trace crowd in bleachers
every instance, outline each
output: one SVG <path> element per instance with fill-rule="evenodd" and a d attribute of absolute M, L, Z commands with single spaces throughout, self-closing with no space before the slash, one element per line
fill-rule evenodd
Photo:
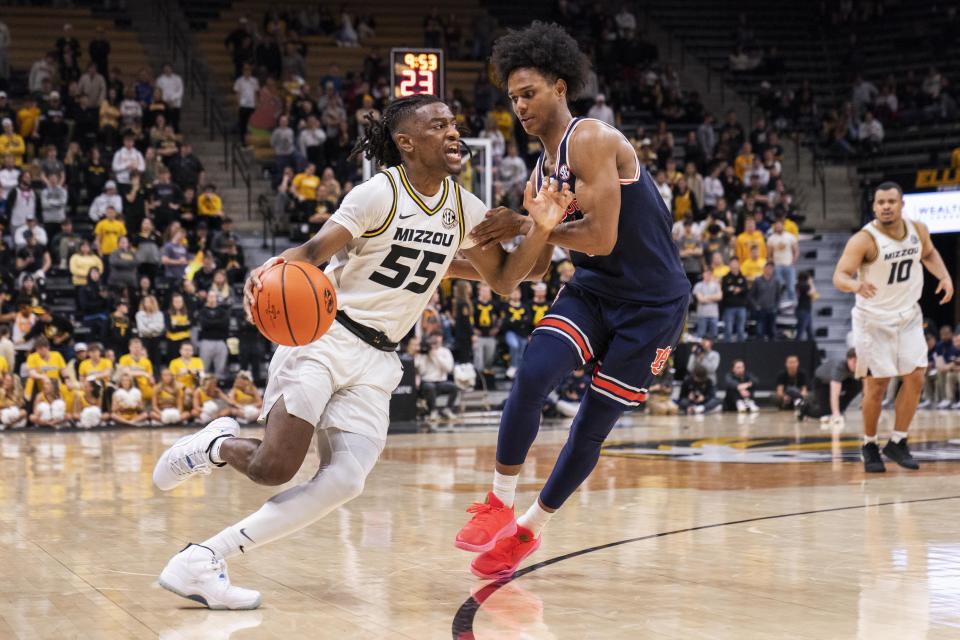
<path fill-rule="evenodd" d="M 243 318 L 240 294 L 246 271 L 242 247 L 221 199 L 179 127 L 184 83 L 168 64 L 156 77 L 144 68 L 134 78 L 109 63 L 110 45 L 102 31 L 83 49 L 67 24 L 62 35 L 30 70 L 27 90 L 18 96 L 0 92 L 0 226 L 0 368 L 4 374 L 2 427 L 27 423 L 44 426 L 118 424 L 177 423 L 227 412 L 250 421 L 260 400 L 254 382 L 263 382 L 265 342 Z"/>

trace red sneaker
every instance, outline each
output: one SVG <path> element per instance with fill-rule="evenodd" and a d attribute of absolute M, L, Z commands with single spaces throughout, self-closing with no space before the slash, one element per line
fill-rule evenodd
<path fill-rule="evenodd" d="M 461 549 L 474 552 L 485 552 L 493 549 L 498 540 L 515 533 L 517 529 L 513 507 L 506 507 L 491 490 L 487 495 L 486 501 L 482 503 L 474 503 L 467 509 L 468 513 L 474 514 L 470 521 L 459 531 L 456 537 L 455 546 Z"/>
<path fill-rule="evenodd" d="M 498 542 L 492 550 L 476 557 L 471 564 L 471 572 L 482 579 L 492 579 L 497 580 L 507 578 L 514 574 L 522 561 L 540 547 L 541 537 L 534 538 L 532 532 L 524 527 L 518 526 L 515 534 Z"/>

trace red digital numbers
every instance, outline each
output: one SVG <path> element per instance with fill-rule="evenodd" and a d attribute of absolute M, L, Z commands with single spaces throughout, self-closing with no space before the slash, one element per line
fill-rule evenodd
<path fill-rule="evenodd" d="M 434 72 L 426 70 L 420 70 L 406 69 L 401 72 L 401 77 L 397 87 L 398 97 L 404 97 L 417 94 L 433 94 L 435 89 Z"/>

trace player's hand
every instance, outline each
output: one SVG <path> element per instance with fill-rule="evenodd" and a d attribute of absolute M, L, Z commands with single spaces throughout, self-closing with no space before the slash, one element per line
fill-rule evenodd
<path fill-rule="evenodd" d="M 562 188 L 558 188 L 558 181 L 552 179 L 543 183 L 539 191 L 535 191 L 532 181 L 527 182 L 524 194 L 524 207 L 529 213 L 535 224 L 547 230 L 552 230 L 563 221 L 567 210 L 574 198 L 568 183 L 563 183 Z"/>
<path fill-rule="evenodd" d="M 935 294 L 939 294 L 943 291 L 943 295 L 940 301 L 941 305 L 945 304 L 952 299 L 954 292 L 954 288 L 951 276 L 947 276 L 939 280 L 937 290 L 936 288 Z"/>
<path fill-rule="evenodd" d="M 866 299 L 869 299 L 875 296 L 876 292 L 876 287 L 873 285 L 865 281 L 860 281 L 857 289 L 855 293 Z"/>
<path fill-rule="evenodd" d="M 526 224 L 528 221 L 526 217 L 506 207 L 497 207 L 485 213 L 485 219 L 471 230 L 470 236 L 483 251 L 495 244 L 511 240 L 515 237 L 524 233 Z"/>
<path fill-rule="evenodd" d="M 243 294 L 243 305 L 245 314 L 248 321 L 253 324 L 252 307 L 256 300 L 256 295 L 262 288 L 262 284 L 260 277 L 267 269 L 275 265 L 285 262 L 285 259 L 281 257 L 272 257 L 266 261 L 260 266 L 251 271 L 244 285 Z"/>

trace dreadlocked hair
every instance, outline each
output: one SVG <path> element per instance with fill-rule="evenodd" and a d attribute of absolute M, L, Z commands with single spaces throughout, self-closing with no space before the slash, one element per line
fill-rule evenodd
<path fill-rule="evenodd" d="M 403 122 L 418 109 L 422 106 L 442 101 L 431 94 L 417 94 L 392 101 L 384 110 L 380 119 L 376 120 L 368 113 L 365 117 L 365 132 L 357 141 L 350 155 L 351 160 L 360 155 L 382 166 L 395 166 L 401 164 L 401 155 L 392 135 L 401 127 Z"/>
<path fill-rule="evenodd" d="M 567 96 L 576 97 L 586 84 L 589 71 L 589 62 L 587 57 L 581 50 L 576 40 L 558 24 L 535 21 L 529 26 L 520 30 L 510 30 L 496 41 L 492 50 L 491 61 L 495 69 L 500 85 L 505 88 L 510 74 L 517 69 L 531 68 L 552 80 L 563 79 L 567 85 Z"/>

